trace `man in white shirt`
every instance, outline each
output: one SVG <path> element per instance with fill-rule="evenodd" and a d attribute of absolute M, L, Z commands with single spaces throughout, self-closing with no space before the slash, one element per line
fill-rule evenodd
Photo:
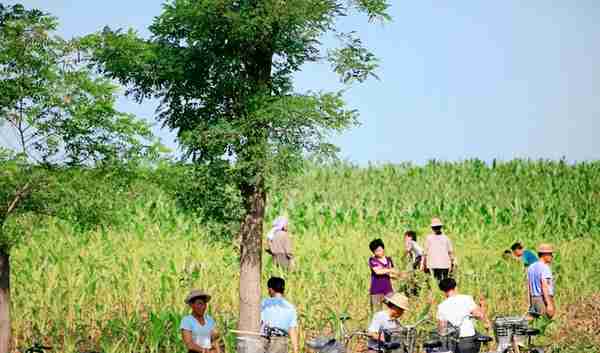
<path fill-rule="evenodd" d="M 476 304 L 471 296 L 460 294 L 456 288 L 456 281 L 452 278 L 445 278 L 439 282 L 439 287 L 444 293 L 445 299 L 438 307 L 437 315 L 438 321 L 438 329 L 440 333 L 447 332 L 450 326 L 457 328 L 459 337 L 457 346 L 452 349 L 455 353 L 475 353 L 479 352 L 480 344 L 476 338 L 477 336 L 472 318 L 484 321 L 486 329 L 490 324 L 485 314 L 485 312 L 480 306 Z"/>

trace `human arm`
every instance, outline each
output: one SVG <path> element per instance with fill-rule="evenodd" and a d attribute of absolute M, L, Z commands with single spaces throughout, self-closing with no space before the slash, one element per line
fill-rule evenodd
<path fill-rule="evenodd" d="M 198 345 L 193 341 L 192 332 L 188 330 L 184 329 L 181 330 L 182 334 L 182 339 L 186 347 L 189 351 L 191 351 L 199 353 L 207 353 L 208 350 Z"/>
<path fill-rule="evenodd" d="M 550 294 L 550 285 L 549 281 L 552 279 L 544 278 L 541 280 L 542 288 L 542 293 L 544 301 L 546 305 L 546 313 L 549 318 L 550 318 L 554 317 L 555 313 L 554 301 L 552 296 Z"/>
<path fill-rule="evenodd" d="M 448 254 L 450 261 L 450 272 L 452 272 L 453 271 L 455 266 L 455 262 L 453 246 L 452 242 L 448 237 L 447 240 Z"/>
<path fill-rule="evenodd" d="M 476 308 L 474 312 L 472 312 L 472 315 L 477 318 L 483 322 L 484 328 L 488 329 L 491 327 L 491 323 L 488 317 L 487 316 L 487 312 L 486 301 L 485 299 L 482 295 L 479 299 L 479 307 Z"/>
<path fill-rule="evenodd" d="M 288 334 L 289 334 L 292 346 L 293 353 L 297 353 L 299 352 L 298 347 L 298 331 L 297 327 L 291 327 L 289 330 Z"/>
<path fill-rule="evenodd" d="M 215 351 L 217 353 L 221 353 L 220 336 L 220 335 L 217 329 L 216 328 L 212 330 L 211 335 L 211 339 L 212 347 Z"/>
<path fill-rule="evenodd" d="M 289 233 L 284 231 L 280 236 L 283 236 L 283 245 L 285 254 L 288 259 L 292 259 L 293 257 L 293 243 L 290 236 L 289 237 Z"/>

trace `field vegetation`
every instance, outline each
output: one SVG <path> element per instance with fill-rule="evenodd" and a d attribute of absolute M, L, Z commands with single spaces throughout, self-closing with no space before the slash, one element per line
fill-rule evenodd
<path fill-rule="evenodd" d="M 359 167 L 344 163 L 309 166 L 304 174 L 290 181 L 272 183 L 267 209 L 267 222 L 282 214 L 289 216 L 297 254 L 297 270 L 284 274 L 271 266 L 270 260 L 263 261 L 263 280 L 273 274 L 282 274 L 288 282 L 287 297 L 299 307 L 302 339 L 323 332 L 331 332 L 335 314 L 346 312 L 352 316 L 351 327 L 364 329 L 369 321 L 368 296 L 368 241 L 379 236 L 386 242 L 386 252 L 402 267 L 402 233 L 409 228 L 417 230 L 421 244 L 431 216 L 442 217 L 458 254 L 457 278 L 462 292 L 486 297 L 490 316 L 522 314 L 526 309 L 522 267 L 516 262 L 502 260 L 501 253 L 517 239 L 532 249 L 541 241 L 554 243 L 558 251 L 553 268 L 556 275 L 558 318 L 545 327 L 545 335 L 539 341 L 555 352 L 598 352 L 600 271 L 600 164 L 518 160 L 488 164 L 475 160 L 456 163 L 429 162 L 426 166 L 390 165 Z M 167 164 L 154 168 L 121 168 L 118 172 L 71 170 L 69 179 L 93 187 L 92 197 L 69 197 L 75 201 L 61 205 L 60 217 L 22 215 L 11 219 L 5 231 L 28 236 L 11 252 L 13 347 L 26 348 L 36 342 L 46 343 L 63 352 L 99 351 L 106 352 L 185 352 L 178 329 L 181 316 L 188 311 L 182 300 L 191 287 L 202 287 L 214 295 L 209 308 L 225 336 L 228 349 L 233 352 L 234 336 L 226 331 L 237 326 L 239 265 L 239 241 L 235 236 L 234 214 L 238 211 L 239 198 L 234 190 L 207 183 L 178 188 L 188 174 L 202 171 Z M 420 294 L 411 298 L 412 309 L 403 320 L 410 324 L 426 307 L 431 293 L 438 304 L 442 298 L 438 289 L 429 290 L 427 277 L 419 276 Z M 406 280 L 394 283 L 399 291 L 407 287 Z"/>

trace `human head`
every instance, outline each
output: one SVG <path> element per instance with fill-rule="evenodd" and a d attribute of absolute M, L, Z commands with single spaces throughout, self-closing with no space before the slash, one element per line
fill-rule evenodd
<path fill-rule="evenodd" d="M 417 237 L 416 232 L 412 230 L 409 230 L 405 232 L 404 235 L 406 238 L 409 238 L 414 241 L 417 241 Z"/>
<path fill-rule="evenodd" d="M 503 253 L 503 255 L 502 255 L 504 259 L 510 259 L 512 255 L 512 251 L 508 249 L 506 249 Z"/>
<path fill-rule="evenodd" d="M 200 316 L 203 316 L 207 307 L 207 303 L 211 300 L 211 296 L 201 290 L 193 289 L 189 293 L 184 302 L 189 305 L 193 313 Z"/>
<path fill-rule="evenodd" d="M 393 319 L 394 318 L 399 318 L 405 311 L 409 309 L 409 304 L 408 299 L 404 294 L 396 293 L 392 295 L 384 298 L 384 302 L 388 308 Z"/>
<path fill-rule="evenodd" d="M 273 223 L 273 228 L 277 230 L 287 231 L 288 229 L 288 219 L 285 217 L 278 217 Z"/>
<path fill-rule="evenodd" d="M 444 291 L 444 296 L 448 297 L 449 296 L 456 290 L 457 283 L 456 282 L 453 278 L 443 278 L 439 283 L 439 288 L 443 293 Z"/>
<path fill-rule="evenodd" d="M 439 218 L 435 217 L 437 218 L 432 218 L 431 223 L 431 227 L 434 233 L 437 234 L 441 234 L 442 232 L 443 223 L 442 222 Z"/>
<path fill-rule="evenodd" d="M 521 243 L 517 242 L 516 242 L 511 246 L 512 254 L 517 257 L 521 257 L 523 254 L 523 247 Z"/>
<path fill-rule="evenodd" d="M 283 278 L 277 277 L 272 277 L 268 280 L 267 285 L 269 293 L 270 296 L 274 296 L 275 294 L 279 294 L 283 295 L 285 291 L 285 281 Z"/>
<path fill-rule="evenodd" d="M 538 246 L 537 253 L 538 251 L 538 257 L 543 261 L 548 264 L 552 262 L 553 258 L 553 246 L 547 243 L 543 243 Z"/>
<path fill-rule="evenodd" d="M 384 249 L 385 247 L 383 242 L 381 239 L 377 238 L 377 239 L 372 240 L 369 245 L 369 247 L 372 253 L 376 256 L 380 257 L 384 256 Z"/>

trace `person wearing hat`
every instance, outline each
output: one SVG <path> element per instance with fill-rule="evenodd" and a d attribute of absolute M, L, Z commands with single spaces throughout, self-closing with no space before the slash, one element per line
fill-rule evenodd
<path fill-rule="evenodd" d="M 442 232 L 443 224 L 439 218 L 433 218 L 431 224 L 432 233 L 426 237 L 425 245 L 424 266 L 427 270 L 433 271 L 434 277 L 439 281 L 448 277 L 454 266 L 453 248 L 451 240 Z"/>
<path fill-rule="evenodd" d="M 457 328 L 459 337 L 455 347 L 446 347 L 457 353 L 475 353 L 479 352 L 480 344 L 476 338 L 477 336 L 472 318 L 484 321 L 486 329 L 490 327 L 490 323 L 483 308 L 475 303 L 472 296 L 460 294 L 456 288 L 457 284 L 453 278 L 444 278 L 439 283 L 439 287 L 446 299 L 438 306 L 437 315 L 439 333 L 446 332 L 450 325 Z M 483 305 L 484 301 L 482 298 L 479 302 Z"/>
<path fill-rule="evenodd" d="M 298 331 L 297 312 L 295 307 L 284 298 L 285 286 L 285 279 L 278 277 L 271 277 L 267 283 L 269 298 L 264 299 L 261 303 L 261 332 L 266 338 L 264 344 L 266 353 L 288 353 L 288 336 L 290 337 L 293 352 L 298 353 Z"/>
<path fill-rule="evenodd" d="M 291 270 L 294 266 L 293 243 L 290 235 L 288 232 L 288 219 L 284 217 L 279 217 L 274 221 L 272 230 L 267 235 L 267 248 L 266 250 L 272 257 L 274 264 L 286 270 Z"/>
<path fill-rule="evenodd" d="M 539 260 L 530 266 L 527 271 L 528 287 L 528 291 L 530 299 L 530 312 L 540 315 L 546 315 L 549 319 L 555 316 L 554 294 L 554 288 L 553 275 L 550 266 L 553 259 L 553 248 L 551 244 L 539 244 L 537 249 Z"/>
<path fill-rule="evenodd" d="M 180 327 L 183 341 L 188 350 L 188 353 L 220 353 L 220 348 L 216 341 L 218 337 L 218 333 L 215 322 L 206 312 L 207 304 L 210 300 L 211 296 L 201 290 L 195 289 L 190 291 L 184 302 L 191 307 L 191 314 L 184 317 L 181 322 Z"/>
<path fill-rule="evenodd" d="M 409 310 L 409 304 L 408 299 L 404 294 L 396 293 L 390 296 L 386 296 L 383 301 L 386 306 L 384 310 L 375 313 L 367 330 L 369 335 L 368 348 L 370 352 L 376 352 L 380 341 L 385 340 L 382 334 L 382 330 L 392 330 L 399 327 L 398 319 L 402 316 L 405 311 Z"/>

